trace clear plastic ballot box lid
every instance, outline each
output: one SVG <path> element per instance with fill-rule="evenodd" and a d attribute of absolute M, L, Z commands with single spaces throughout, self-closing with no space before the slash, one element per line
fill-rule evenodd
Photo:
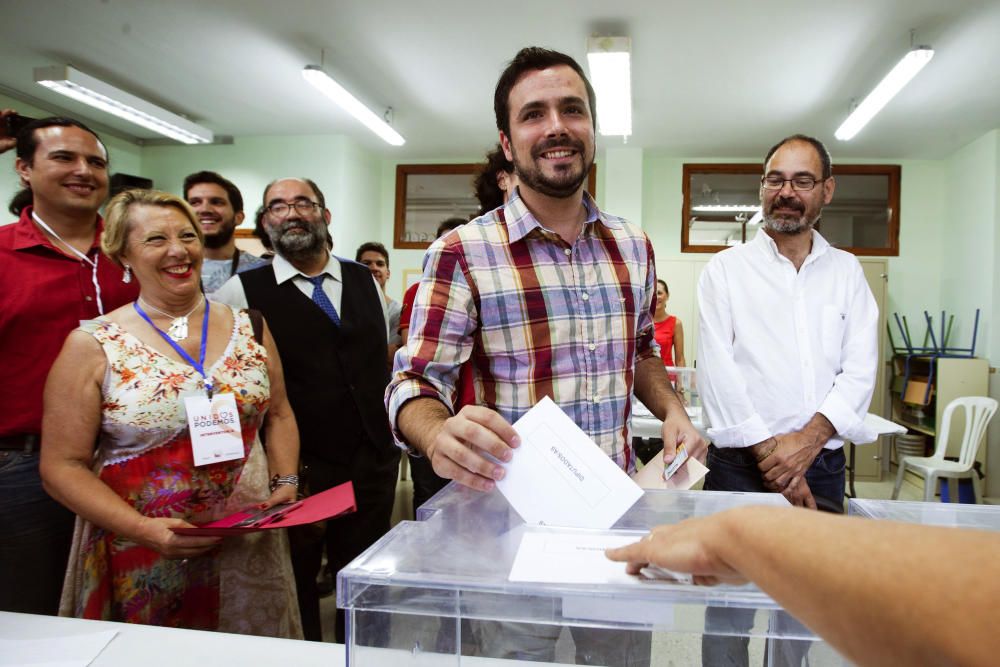
<path fill-rule="evenodd" d="M 413 653 L 424 651 L 451 652 L 465 660 L 458 646 L 467 642 L 471 624 L 496 621 L 563 626 L 682 633 L 699 645 L 702 633 L 813 640 L 816 636 L 781 610 L 777 604 L 753 585 L 694 586 L 677 583 L 648 585 L 511 582 L 508 577 L 522 538 L 528 531 L 625 535 L 639 539 L 651 528 L 746 505 L 788 506 L 780 494 L 648 491 L 608 532 L 526 525 L 499 492 L 479 493 L 451 483 L 417 511 L 418 521 L 401 523 L 337 574 L 337 604 L 347 611 L 349 664 L 383 664 L 358 658 L 370 647 L 392 647 Z M 751 630 L 735 631 L 728 626 L 716 628 L 705 619 L 707 607 L 743 609 L 756 619 Z M 832 657 L 812 664 L 845 664 L 828 646 L 816 641 Z"/>
<path fill-rule="evenodd" d="M 855 516 L 934 526 L 1000 531 L 1000 506 L 928 502 L 861 499 L 851 499 L 848 508 L 848 514 Z"/>

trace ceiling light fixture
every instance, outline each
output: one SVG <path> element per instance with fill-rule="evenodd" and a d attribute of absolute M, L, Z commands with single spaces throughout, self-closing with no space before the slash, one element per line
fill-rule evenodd
<path fill-rule="evenodd" d="M 215 138 L 211 131 L 180 116 L 84 73 L 71 66 L 61 66 L 37 68 L 33 71 L 35 82 L 53 91 L 185 144 L 211 143 Z"/>
<path fill-rule="evenodd" d="M 588 39 L 588 65 L 590 73 L 590 81 L 596 92 L 598 128 L 601 135 L 628 137 L 632 132 L 632 115 L 630 61 L 631 42 L 629 37 L 593 37 Z"/>
<path fill-rule="evenodd" d="M 389 144 L 399 147 L 405 143 L 405 139 L 384 120 L 367 107 L 325 72 L 320 65 L 308 65 L 303 69 L 302 74 L 305 80 L 353 116 Z"/>
<path fill-rule="evenodd" d="M 835 133 L 835 137 L 842 141 L 850 140 L 930 61 L 934 54 L 934 50 L 927 46 L 919 46 L 910 50 L 873 90 L 851 113 Z"/>

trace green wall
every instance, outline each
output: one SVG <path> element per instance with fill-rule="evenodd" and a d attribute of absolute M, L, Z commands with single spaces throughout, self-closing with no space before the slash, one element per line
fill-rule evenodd
<path fill-rule="evenodd" d="M 322 189 L 332 216 L 330 227 L 337 254 L 353 257 L 353 250 L 367 238 L 369 229 L 378 218 L 380 190 L 378 158 L 344 136 L 318 136 L 242 137 L 227 145 L 189 146 L 148 146 L 143 149 L 143 175 L 153 179 L 155 187 L 180 194 L 184 177 L 193 172 L 205 169 L 216 171 L 233 181 L 243 194 L 247 216 L 246 226 L 251 226 L 255 209 L 261 203 L 264 187 L 275 178 L 299 176 L 311 178 Z"/>
<path fill-rule="evenodd" d="M 943 269 L 940 273 L 943 307 L 957 316 L 953 336 L 957 344 L 966 345 L 971 340 L 974 309 L 981 308 L 984 316 L 981 320 L 977 350 L 982 354 L 994 354 L 1000 350 L 988 350 L 991 345 L 990 318 L 996 282 L 995 269 L 997 198 L 996 184 L 997 134 L 996 130 L 963 147 L 946 161 L 946 213 L 942 221 L 943 231 L 941 249 Z"/>
<path fill-rule="evenodd" d="M 1000 327 L 993 322 L 993 314 L 1000 312 L 1000 278 L 998 274 L 1000 249 L 1000 130 L 994 130 L 962 148 L 944 162 L 947 183 L 946 216 L 943 226 L 941 250 L 943 265 L 940 277 L 943 304 L 956 314 L 956 344 L 967 345 L 970 340 L 975 307 L 982 309 L 976 351 L 978 356 L 988 357 L 994 367 L 1000 360 Z M 1000 497 L 1000 417 L 994 417 L 990 427 L 987 460 L 987 495 Z M 990 377 L 990 395 L 1000 401 L 1000 383 L 994 374 Z"/>

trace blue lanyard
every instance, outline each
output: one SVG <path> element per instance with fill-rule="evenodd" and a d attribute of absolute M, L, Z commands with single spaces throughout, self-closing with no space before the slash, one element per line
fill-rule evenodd
<path fill-rule="evenodd" d="M 132 303 L 137 312 L 169 345 L 203 377 L 206 391 L 210 400 L 213 395 L 213 385 L 211 379 L 206 373 L 204 367 L 206 352 L 210 305 L 206 298 L 200 347 L 199 360 L 195 361 L 186 351 L 163 331 L 155 325 L 149 316 L 141 307 L 137 301 Z"/>

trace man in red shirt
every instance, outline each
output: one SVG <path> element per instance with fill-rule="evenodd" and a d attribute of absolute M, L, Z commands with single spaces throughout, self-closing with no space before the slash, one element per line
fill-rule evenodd
<path fill-rule="evenodd" d="M 108 152 L 98 136 L 84 125 L 70 118 L 47 118 L 30 123 L 17 135 L 15 168 L 24 188 L 13 199 L 9 210 L 20 218 L 13 224 L 0 226 L 0 349 L 4 358 L 0 368 L 0 611 L 56 614 L 72 536 L 74 515 L 46 495 L 38 473 L 43 389 L 48 372 L 67 336 L 82 320 L 92 319 L 137 298 L 138 288 L 134 282 L 124 283 L 122 271 L 99 252 L 102 223 L 98 211 L 108 194 Z"/>
<path fill-rule="evenodd" d="M 413 484 L 413 507 L 414 511 L 422 505 L 445 486 L 450 480 L 442 478 L 436 474 L 427 458 L 410 454 L 410 467 Z M 463 405 L 476 404 L 471 365 L 466 364 L 461 371 L 454 398 L 454 406 L 456 413 Z M 414 300 L 420 282 L 410 285 L 404 295 L 399 322 L 399 331 L 402 346 L 406 344 Z M 466 223 L 465 218 L 447 218 L 439 224 L 435 238 L 439 238 L 454 229 Z"/>

